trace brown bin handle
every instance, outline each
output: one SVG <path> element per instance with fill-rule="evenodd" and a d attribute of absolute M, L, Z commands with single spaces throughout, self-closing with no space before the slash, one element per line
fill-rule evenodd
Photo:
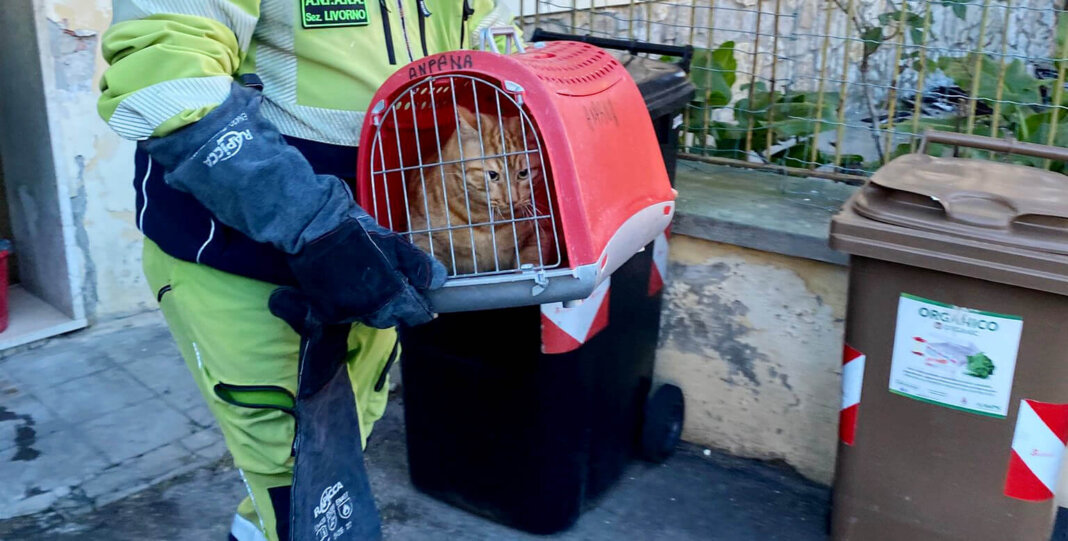
<path fill-rule="evenodd" d="M 1068 161 L 1068 148 L 1017 141 L 1013 138 L 999 138 L 933 130 L 928 129 L 924 133 L 920 148 L 920 153 L 926 153 L 928 143 L 942 144 L 986 150 L 995 152 L 1022 155 L 1060 161 Z"/>

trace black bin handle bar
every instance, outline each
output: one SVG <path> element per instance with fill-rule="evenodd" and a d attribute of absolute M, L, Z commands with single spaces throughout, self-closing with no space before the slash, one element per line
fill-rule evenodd
<path fill-rule="evenodd" d="M 657 54 L 681 58 L 676 64 L 688 74 L 694 50 L 692 46 L 678 46 L 653 43 L 630 39 L 630 40 L 597 37 L 588 35 L 576 35 L 546 31 L 540 28 L 536 28 L 531 36 L 530 41 L 534 42 L 543 41 L 577 41 L 603 48 L 626 51 L 632 54 L 644 53 L 649 54 Z"/>

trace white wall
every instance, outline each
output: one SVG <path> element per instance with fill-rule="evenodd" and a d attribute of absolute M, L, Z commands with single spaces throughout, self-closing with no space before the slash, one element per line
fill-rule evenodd
<path fill-rule="evenodd" d="M 96 113 L 96 101 L 99 94 L 97 82 L 105 66 L 99 52 L 100 37 L 110 23 L 112 3 L 108 0 L 34 0 L 50 133 L 57 180 L 68 195 L 73 217 L 72 241 L 68 247 L 75 263 L 73 282 L 84 298 L 87 314 L 97 320 L 138 312 L 155 307 L 140 270 L 140 234 L 134 225 L 133 146 L 114 135 Z"/>

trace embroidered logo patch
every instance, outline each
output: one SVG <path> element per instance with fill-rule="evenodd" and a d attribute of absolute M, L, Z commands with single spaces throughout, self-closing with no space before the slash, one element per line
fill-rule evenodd
<path fill-rule="evenodd" d="M 314 28 L 352 26 L 361 26 L 369 24 L 369 18 L 367 6 L 367 0 L 299 0 L 301 7 L 302 24 L 304 28 Z"/>

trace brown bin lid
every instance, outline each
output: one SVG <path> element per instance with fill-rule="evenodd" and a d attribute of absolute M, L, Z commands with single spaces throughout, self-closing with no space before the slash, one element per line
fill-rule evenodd
<path fill-rule="evenodd" d="M 870 182 L 857 192 L 832 223 L 831 246 L 848 253 L 903 263 L 1028 287 L 1068 294 L 1068 177 L 1035 168 L 981 160 L 933 157 L 922 154 L 909 154 L 892 161 L 874 174 Z"/>

